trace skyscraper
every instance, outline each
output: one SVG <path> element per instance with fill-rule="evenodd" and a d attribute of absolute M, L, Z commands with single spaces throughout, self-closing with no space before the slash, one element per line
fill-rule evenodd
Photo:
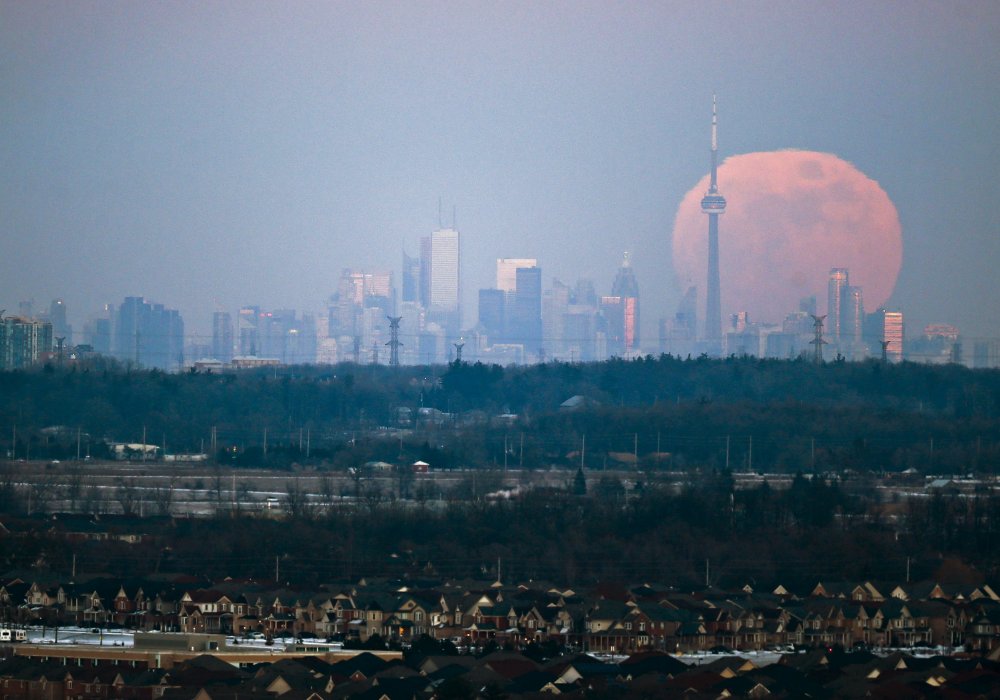
<path fill-rule="evenodd" d="M 840 341 L 841 333 L 842 312 L 845 292 L 849 285 L 849 274 L 847 268 L 832 268 L 829 273 L 828 288 L 828 297 L 826 327 L 826 335 L 832 342 L 836 343 Z"/>
<path fill-rule="evenodd" d="M 637 280 L 631 264 L 629 253 L 625 252 L 622 264 L 617 273 L 612 286 L 612 296 L 621 298 L 622 312 L 622 327 L 621 332 L 623 347 L 626 354 L 639 348 L 639 290 Z"/>
<path fill-rule="evenodd" d="M 537 266 L 537 259 L 515 258 L 498 258 L 496 266 L 496 288 L 508 293 L 513 293 L 516 289 L 516 271 L 520 268 L 529 268 Z"/>
<path fill-rule="evenodd" d="M 166 308 L 161 304 L 150 303 L 141 297 L 126 297 L 118 309 L 115 330 L 114 353 L 120 360 L 143 367 L 174 371 L 183 367 L 184 325 L 178 311 Z"/>
<path fill-rule="evenodd" d="M 508 335 L 512 336 L 511 342 L 523 344 L 526 354 L 536 355 L 541 351 L 542 331 L 541 309 L 542 303 L 542 290 L 541 269 L 537 267 L 518 267 L 516 271 L 516 286 L 514 294 L 514 307 L 511 316 L 512 328 L 508 329 Z"/>
<path fill-rule="evenodd" d="M 453 228 L 435 230 L 430 236 L 421 240 L 421 276 L 423 281 L 425 269 L 429 271 L 427 278 L 427 294 L 426 305 L 429 319 L 440 324 L 449 335 L 457 335 L 461 322 L 460 292 L 461 288 L 460 265 L 460 239 L 459 232 Z"/>
<path fill-rule="evenodd" d="M 237 336 L 238 354 L 244 357 L 257 356 L 260 349 L 258 329 L 258 317 L 261 310 L 256 306 L 245 306 L 239 309 L 237 320 Z"/>
<path fill-rule="evenodd" d="M 887 343 L 885 353 L 888 360 L 894 362 L 902 361 L 904 350 L 904 321 L 902 312 L 894 311 L 889 311 L 884 308 L 880 308 L 873 313 L 866 316 L 866 340 L 873 345 L 873 350 L 881 351 L 878 343 Z"/>
<path fill-rule="evenodd" d="M 701 202 L 702 211 L 709 216 L 709 229 L 705 335 L 704 337 L 709 354 L 717 355 L 721 354 L 721 289 L 719 267 L 718 218 L 726 210 L 726 199 L 718 192 L 717 179 L 717 114 L 715 97 L 713 95 L 713 103 L 711 137 L 711 169 L 709 189 Z"/>
<path fill-rule="evenodd" d="M 215 311 L 213 317 L 212 357 L 224 363 L 228 363 L 232 361 L 234 347 L 233 328 L 231 316 L 229 312 L 221 311 Z"/>
<path fill-rule="evenodd" d="M 53 338 L 63 338 L 66 345 L 72 345 L 72 329 L 67 320 L 67 315 L 65 302 L 61 299 L 56 299 L 51 302 L 48 319 L 52 325 Z"/>
<path fill-rule="evenodd" d="M 479 304 L 478 313 L 479 322 L 490 344 L 503 342 L 505 319 L 506 294 L 500 289 L 480 289 L 478 299 Z"/>
<path fill-rule="evenodd" d="M 848 286 L 844 289 L 841 307 L 840 330 L 842 341 L 846 343 L 860 343 L 863 335 L 864 309 L 862 288 L 857 286 Z"/>
<path fill-rule="evenodd" d="M 420 257 L 412 257 L 403 252 L 402 285 L 402 302 L 416 302 L 420 301 L 421 271 Z"/>

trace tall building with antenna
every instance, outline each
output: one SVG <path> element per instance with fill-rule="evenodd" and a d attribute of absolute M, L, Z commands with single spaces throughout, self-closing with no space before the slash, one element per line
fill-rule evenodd
<path fill-rule="evenodd" d="M 627 354 L 637 350 L 639 346 L 639 289 L 634 270 L 631 264 L 630 254 L 625 252 L 622 263 L 612 284 L 612 296 L 618 297 L 621 301 L 622 313 L 622 332 L 623 350 Z"/>
<path fill-rule="evenodd" d="M 726 206 L 726 199 L 718 192 L 717 173 L 717 112 L 715 95 L 713 101 L 711 136 L 711 166 L 710 185 L 708 191 L 701 201 L 702 212 L 709 216 L 707 283 L 705 328 L 704 340 L 710 355 L 721 355 L 721 290 L 719 265 L 718 221 L 720 215 L 724 213 Z"/>

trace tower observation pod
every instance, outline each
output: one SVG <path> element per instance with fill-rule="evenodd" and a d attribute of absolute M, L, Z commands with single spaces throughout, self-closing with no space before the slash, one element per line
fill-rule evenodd
<path fill-rule="evenodd" d="M 718 217 L 725 212 L 726 200 L 718 191 L 717 176 L 717 113 L 715 96 L 713 96 L 713 104 L 711 134 L 711 169 L 709 189 L 701 201 L 701 211 L 709 216 L 709 234 L 705 330 L 704 338 L 709 355 L 721 355 L 722 348 L 721 339 L 721 300 L 719 264 Z"/>

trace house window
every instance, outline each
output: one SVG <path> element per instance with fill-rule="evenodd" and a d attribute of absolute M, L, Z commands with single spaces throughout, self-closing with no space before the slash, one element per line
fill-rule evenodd
<path fill-rule="evenodd" d="M 624 626 L 626 630 L 630 631 L 632 628 L 632 623 L 630 622 L 626 622 Z"/>
<path fill-rule="evenodd" d="M 646 623 L 644 622 L 640 622 L 639 625 L 639 631 L 643 633 L 646 629 Z"/>
<path fill-rule="evenodd" d="M 420 611 L 415 611 L 414 616 L 415 620 L 419 622 L 424 620 L 423 619 L 423 613 Z"/>

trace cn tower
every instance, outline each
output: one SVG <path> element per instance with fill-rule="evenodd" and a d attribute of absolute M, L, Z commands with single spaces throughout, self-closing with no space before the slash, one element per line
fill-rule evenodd
<path fill-rule="evenodd" d="M 726 200 L 718 191 L 717 182 L 717 119 L 716 100 L 713 94 L 713 103 L 711 137 L 711 168 L 710 185 L 708 191 L 701 201 L 702 212 L 709 216 L 708 244 L 708 270 L 705 327 L 704 339 L 706 342 L 708 355 L 721 355 L 722 350 L 721 335 L 721 317 L 718 224 L 719 216 L 725 212 Z"/>

